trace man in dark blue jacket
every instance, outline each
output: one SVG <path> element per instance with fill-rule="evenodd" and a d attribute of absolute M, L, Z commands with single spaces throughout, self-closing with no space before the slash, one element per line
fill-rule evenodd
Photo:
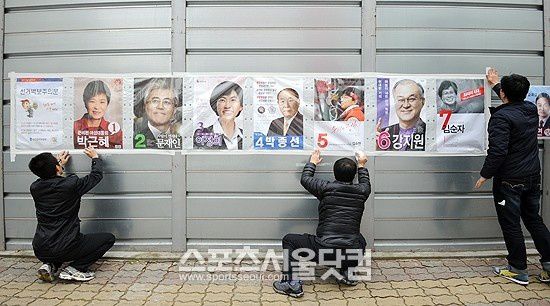
<path fill-rule="evenodd" d="M 508 267 L 493 267 L 496 274 L 522 285 L 527 285 L 529 281 L 527 270 L 527 261 L 526 248 L 520 222 L 521 218 L 533 239 L 536 247 L 541 256 L 541 262 L 543 270 L 539 278 L 542 282 L 550 282 L 550 233 L 539 214 L 540 206 L 540 187 L 541 181 L 537 134 L 538 122 L 537 107 L 532 103 L 524 101 L 529 90 L 530 84 L 526 77 L 515 74 L 502 77 L 499 84 L 498 73 L 493 69 L 489 69 L 487 75 L 488 82 L 503 102 L 500 106 L 490 109 L 491 115 L 488 126 L 489 140 L 489 146 L 486 159 L 475 187 L 480 188 L 487 179 L 493 178 L 493 194 L 498 220 L 502 230 L 504 239 L 508 252 Z"/>
<path fill-rule="evenodd" d="M 94 148 L 85 148 L 85 154 L 92 159 L 91 173 L 81 178 L 73 174 L 63 177 L 64 166 L 71 156 L 65 151 L 59 154 L 57 159 L 50 153 L 42 153 L 32 158 L 29 164 L 30 170 L 39 177 L 29 188 L 35 203 L 37 220 L 36 232 L 32 243 L 34 252 L 37 258 L 44 263 L 38 270 L 38 277 L 45 281 L 53 281 L 57 269 L 65 262 L 71 263 L 60 272 L 59 278 L 66 280 L 87 281 L 94 278 L 94 273 L 88 271 L 89 266 L 103 256 L 113 245 L 115 241 L 114 235 L 107 233 L 81 234 L 80 229 L 80 220 L 78 216 L 80 207 L 81 197 L 98 184 L 102 178 L 102 162 Z"/>
<path fill-rule="evenodd" d="M 362 151 L 356 154 L 357 163 L 350 158 L 342 158 L 336 161 L 333 168 L 336 181 L 332 182 L 314 177 L 316 167 L 322 160 L 318 149 L 312 155 L 309 162 L 304 167 L 301 178 L 301 185 L 320 201 L 318 206 L 319 220 L 316 235 L 306 234 L 287 234 L 282 241 L 284 253 L 284 280 L 274 282 L 273 287 L 276 292 L 294 297 L 301 297 L 304 293 L 300 281 L 296 279 L 292 269 L 299 260 L 292 255 L 295 250 L 302 256 L 306 253 L 300 251 L 306 249 L 315 256 L 310 260 L 321 263 L 325 261 L 340 262 L 335 264 L 340 266 L 340 282 L 347 285 L 357 285 L 352 269 L 360 263 L 357 259 L 364 251 L 366 244 L 365 239 L 360 232 L 360 225 L 364 209 L 364 204 L 371 192 L 371 188 L 368 170 L 365 166 L 368 158 Z M 352 184 L 356 174 L 358 175 L 358 184 Z"/>

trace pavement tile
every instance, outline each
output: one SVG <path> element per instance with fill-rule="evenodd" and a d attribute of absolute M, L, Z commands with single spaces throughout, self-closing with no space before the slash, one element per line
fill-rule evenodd
<path fill-rule="evenodd" d="M 80 300 L 63 300 L 63 306 L 82 306 L 87 304 L 91 302 L 88 301 Z"/>
<path fill-rule="evenodd" d="M 434 280 L 437 278 L 432 274 L 414 274 L 416 275 L 412 275 L 411 278 L 413 280 Z"/>
<path fill-rule="evenodd" d="M 419 260 L 414 259 L 412 260 L 399 260 L 397 261 L 400 267 L 403 268 L 419 268 L 423 267 L 423 266 Z"/>
<path fill-rule="evenodd" d="M 550 290 L 547 290 L 543 291 L 535 291 L 537 295 L 544 299 L 550 299 Z"/>
<path fill-rule="evenodd" d="M 430 273 L 427 268 L 421 267 L 416 267 L 414 268 L 404 268 L 406 274 L 426 274 Z"/>
<path fill-rule="evenodd" d="M 261 301 L 264 302 L 269 302 L 270 305 L 275 302 L 283 302 L 286 304 L 288 303 L 289 299 L 286 295 L 284 295 L 276 293 L 274 291 L 271 293 L 262 293 L 261 296 Z"/>
<path fill-rule="evenodd" d="M 71 291 L 54 291 L 50 289 L 50 290 L 45 293 L 40 297 L 48 299 L 56 298 L 59 299 L 63 299 L 71 293 L 73 292 Z M 56 287 L 52 288 L 53 289 Z"/>
<path fill-rule="evenodd" d="M 529 291 L 527 290 L 531 289 L 526 286 L 520 285 L 515 283 L 509 282 L 510 283 L 500 284 L 498 285 L 504 290 L 502 291 L 508 292 L 525 291 Z"/>
<path fill-rule="evenodd" d="M 147 301 L 150 302 L 170 302 L 174 301 L 177 295 L 176 293 L 152 293 L 149 297 Z"/>
<path fill-rule="evenodd" d="M 98 284 L 82 283 L 81 285 L 74 289 L 77 291 L 84 291 L 99 292 L 104 286 L 105 285 Z"/>
<path fill-rule="evenodd" d="M 27 305 L 31 303 L 36 300 L 33 298 L 26 298 L 12 297 L 12 298 L 4 302 L 1 304 L 9 306 L 13 305 L 14 306 Z"/>
<path fill-rule="evenodd" d="M 260 295 L 255 293 L 234 293 L 231 299 L 233 302 L 233 300 L 238 301 L 245 301 L 243 302 L 249 301 L 256 302 L 256 303 L 260 301 Z"/>
<path fill-rule="evenodd" d="M 442 260 L 443 264 L 448 267 L 463 267 L 467 265 L 461 260 L 459 259 L 444 259 L 446 260 Z"/>
<path fill-rule="evenodd" d="M 440 296 L 434 296 L 432 297 L 432 301 L 437 305 L 447 305 L 458 304 L 462 304 L 456 296 L 448 295 L 444 295 Z"/>
<path fill-rule="evenodd" d="M 366 284 L 366 288 L 370 290 L 377 289 L 390 289 L 392 288 L 390 283 L 374 282 L 369 282 L 367 283 Z"/>
<path fill-rule="evenodd" d="M 236 301 L 232 300 L 231 303 L 232 306 L 257 306 L 258 304 L 258 302 L 248 301 Z"/>
<path fill-rule="evenodd" d="M 479 294 L 479 293 L 473 285 L 459 285 L 461 286 L 451 287 L 448 288 L 453 295 L 462 294 L 468 295 L 469 294 Z"/>
<path fill-rule="evenodd" d="M 420 288 L 408 288 L 404 289 L 397 289 L 399 296 L 403 297 L 422 296 L 424 295 L 424 291 Z"/>
<path fill-rule="evenodd" d="M 186 293 L 187 292 L 191 292 L 202 293 L 206 292 L 207 288 L 208 288 L 208 284 L 183 284 L 181 288 L 180 287 L 180 292 Z"/>
<path fill-rule="evenodd" d="M 444 287 L 444 286 L 440 280 L 417 280 L 416 282 L 420 287 L 429 288 L 440 287 Z"/>
<path fill-rule="evenodd" d="M 6 296 L 10 297 L 14 296 L 18 293 L 22 291 L 22 289 L 14 289 L 4 288 L 0 288 L 0 296 Z"/>
<path fill-rule="evenodd" d="M 121 296 L 121 299 L 132 301 L 138 300 L 139 301 L 146 301 L 151 294 L 151 292 L 149 291 L 128 291 Z"/>
<path fill-rule="evenodd" d="M 431 298 L 426 296 L 406 296 L 408 297 L 404 297 L 405 303 L 407 305 L 413 306 L 428 305 L 434 305 L 434 304 Z"/>
<path fill-rule="evenodd" d="M 217 302 L 217 301 L 221 302 L 228 301 L 231 299 L 232 295 L 232 293 L 221 292 L 215 293 L 214 293 L 209 292 L 205 294 L 203 301 L 207 304 L 209 305 L 212 302 Z"/>
<path fill-rule="evenodd" d="M 355 299 L 349 299 L 347 300 L 348 304 L 348 306 L 357 306 L 372 305 L 376 305 L 376 298 L 357 298 Z"/>
<path fill-rule="evenodd" d="M 175 299 L 175 301 L 186 302 L 201 302 L 205 295 L 204 293 L 197 293 L 191 292 L 193 293 L 178 293 Z"/>
<path fill-rule="evenodd" d="M 73 292 L 66 296 L 65 299 L 78 300 L 92 300 L 94 296 L 95 296 L 99 293 L 98 292 L 88 291 L 73 291 Z"/>
<path fill-rule="evenodd" d="M 382 270 L 382 274 L 387 276 L 392 275 L 403 275 L 407 274 L 404 268 L 383 268 Z"/>
<path fill-rule="evenodd" d="M 541 283 L 531 283 L 528 285 L 528 289 L 530 290 L 539 291 L 544 291 L 550 289 L 550 285 Z"/>
<path fill-rule="evenodd" d="M 113 284 L 109 283 L 111 284 L 107 284 L 100 290 L 103 291 L 119 291 L 123 292 L 127 291 L 130 286 L 133 286 L 130 284 Z"/>
<path fill-rule="evenodd" d="M 405 281 L 409 281 L 413 279 L 412 276 L 411 276 L 407 274 L 398 274 L 396 275 L 388 275 L 386 276 L 386 280 L 392 282 Z"/>
<path fill-rule="evenodd" d="M 19 289 L 21 290 L 26 288 L 30 286 L 31 285 L 27 282 L 23 282 L 13 281 L 4 285 L 2 288 L 11 289 Z"/>
<path fill-rule="evenodd" d="M 320 300 L 329 300 L 340 299 L 344 299 L 344 295 L 343 292 L 339 291 L 333 291 L 329 292 L 316 292 L 317 298 Z"/>
<path fill-rule="evenodd" d="M 535 291 L 520 291 L 522 292 L 517 292 L 511 293 L 512 297 L 517 300 L 525 300 L 538 299 L 539 297 Z"/>
<path fill-rule="evenodd" d="M 27 297 L 36 298 L 44 294 L 45 293 L 44 291 L 28 290 L 25 289 L 15 295 L 17 297 L 23 297 L 21 298 Z"/>
<path fill-rule="evenodd" d="M 448 288 L 423 288 L 424 291 L 427 296 L 434 296 L 445 295 L 449 295 L 451 294 Z"/>
<path fill-rule="evenodd" d="M 405 305 L 404 299 L 403 298 L 391 297 L 387 297 L 385 298 L 376 298 L 376 304 L 379 306 L 388 306 Z"/>
<path fill-rule="evenodd" d="M 415 282 L 417 281 L 403 281 L 401 282 L 390 282 L 391 287 L 395 289 L 416 288 L 419 285 Z"/>
<path fill-rule="evenodd" d="M 140 283 L 133 283 L 128 289 L 128 291 L 151 291 L 157 286 L 156 284 Z"/>
<path fill-rule="evenodd" d="M 440 282 L 446 287 L 450 287 L 462 285 L 466 285 L 467 284 L 465 280 L 463 279 L 445 279 Z"/>
<path fill-rule="evenodd" d="M 378 267 L 381 268 L 399 268 L 400 266 L 400 265 L 397 261 L 389 260 L 382 260 L 376 262 Z"/>
<path fill-rule="evenodd" d="M 374 289 L 370 290 L 372 296 L 375 297 L 382 297 L 380 298 L 389 297 L 399 297 L 399 293 L 394 289 Z"/>
<path fill-rule="evenodd" d="M 492 303 L 495 302 L 501 302 L 510 301 L 514 301 L 513 297 L 508 293 L 506 292 L 498 292 L 494 293 L 485 293 L 483 294 L 488 301 Z"/>
<path fill-rule="evenodd" d="M 488 300 L 481 294 L 457 294 L 456 296 L 462 303 L 467 304 L 473 304 L 484 303 L 488 303 Z"/>
<path fill-rule="evenodd" d="M 486 293 L 494 293 L 501 292 L 503 291 L 501 287 L 497 284 L 482 284 L 476 285 L 478 284 L 474 285 L 474 286 L 478 292 L 485 294 Z"/>
<path fill-rule="evenodd" d="M 160 284 L 155 288 L 154 287 L 153 292 L 164 293 L 177 293 L 183 287 L 180 285 L 164 285 Z"/>
<path fill-rule="evenodd" d="M 213 293 L 224 292 L 229 293 L 233 292 L 235 286 L 231 284 L 232 285 L 224 284 L 210 284 L 207 289 L 208 294 L 209 293 Z"/>
<path fill-rule="evenodd" d="M 124 293 L 125 292 L 117 291 L 100 291 L 94 298 L 94 300 L 119 300 L 120 298 Z"/>
<path fill-rule="evenodd" d="M 344 291 L 343 294 L 346 299 L 364 298 L 368 298 L 372 297 L 369 290 L 354 290 L 352 291 Z"/>
<path fill-rule="evenodd" d="M 528 306 L 550 306 L 550 301 L 546 300 L 534 299 L 532 300 L 522 301 L 523 305 Z"/>
<path fill-rule="evenodd" d="M 474 278 L 469 278 L 465 279 L 468 284 L 492 284 L 492 281 L 489 279 L 485 277 L 472 277 Z"/>

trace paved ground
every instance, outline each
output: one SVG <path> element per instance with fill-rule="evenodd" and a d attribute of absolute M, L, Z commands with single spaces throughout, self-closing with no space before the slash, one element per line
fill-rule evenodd
<path fill-rule="evenodd" d="M 0 302 L 4 305 L 134 305 L 149 304 L 158 306 L 166 304 L 187 305 L 285 305 L 289 304 L 312 305 L 432 305 L 469 304 L 528 305 L 550 305 L 550 286 L 538 282 L 534 276 L 540 271 L 536 258 L 530 257 L 531 284 L 526 287 L 510 283 L 503 279 L 492 275 L 489 266 L 504 263 L 502 259 L 493 258 L 483 259 L 446 259 L 374 260 L 372 270 L 373 280 L 354 287 L 341 287 L 332 281 L 316 282 L 306 282 L 304 287 L 306 294 L 302 299 L 293 299 L 274 293 L 268 281 L 245 281 L 223 282 L 182 280 L 178 262 L 128 261 L 109 260 L 98 263 L 96 267 L 97 278 L 87 283 L 44 283 L 36 279 L 35 273 L 40 264 L 35 260 L 27 258 L 0 258 Z"/>

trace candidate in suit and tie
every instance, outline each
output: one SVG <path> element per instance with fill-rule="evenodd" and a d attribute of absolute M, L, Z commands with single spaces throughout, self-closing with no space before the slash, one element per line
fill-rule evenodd
<path fill-rule="evenodd" d="M 550 129 L 550 120 L 548 120 L 550 116 L 550 95 L 543 92 L 538 95 L 535 100 L 538 112 L 539 120 L 539 127 L 540 133 L 539 131 L 540 136 L 548 136 L 545 131 Z"/>
<path fill-rule="evenodd" d="M 272 121 L 268 130 L 268 136 L 303 136 L 303 115 L 298 111 L 300 103 L 299 95 L 297 91 L 291 88 L 283 88 L 277 95 L 277 100 L 279 108 L 283 116 Z"/>

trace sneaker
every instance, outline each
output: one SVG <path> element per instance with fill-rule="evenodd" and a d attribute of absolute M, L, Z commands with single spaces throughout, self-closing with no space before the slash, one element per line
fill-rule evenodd
<path fill-rule="evenodd" d="M 288 295 L 292 297 L 298 298 L 303 296 L 304 295 L 304 291 L 303 291 L 301 282 L 297 281 L 292 282 L 288 281 L 275 281 L 273 284 L 274 291 L 281 294 Z"/>
<path fill-rule="evenodd" d="M 342 269 L 341 268 L 340 273 L 342 276 L 342 278 L 337 280 L 339 281 L 338 282 L 348 286 L 355 286 L 359 283 L 358 282 L 357 280 L 351 280 L 350 278 L 350 274 L 349 269 Z"/>
<path fill-rule="evenodd" d="M 57 269 L 53 264 L 45 263 L 38 269 L 37 274 L 38 278 L 43 281 L 47 282 L 51 282 L 55 280 L 55 274 L 57 270 Z"/>
<path fill-rule="evenodd" d="M 85 281 L 89 281 L 95 277 L 95 274 L 92 272 L 82 272 L 71 266 L 67 266 L 67 267 L 63 269 L 59 275 L 59 278 L 65 280 Z"/>
<path fill-rule="evenodd" d="M 518 284 L 524 285 L 528 285 L 529 283 L 529 279 L 528 274 L 526 270 L 522 271 L 509 266 L 506 267 L 493 267 L 493 272 L 497 275 L 501 276 Z"/>
<path fill-rule="evenodd" d="M 548 271 L 544 270 L 542 270 L 542 271 L 538 277 L 537 277 L 540 282 L 545 283 L 550 283 L 550 273 Z"/>

